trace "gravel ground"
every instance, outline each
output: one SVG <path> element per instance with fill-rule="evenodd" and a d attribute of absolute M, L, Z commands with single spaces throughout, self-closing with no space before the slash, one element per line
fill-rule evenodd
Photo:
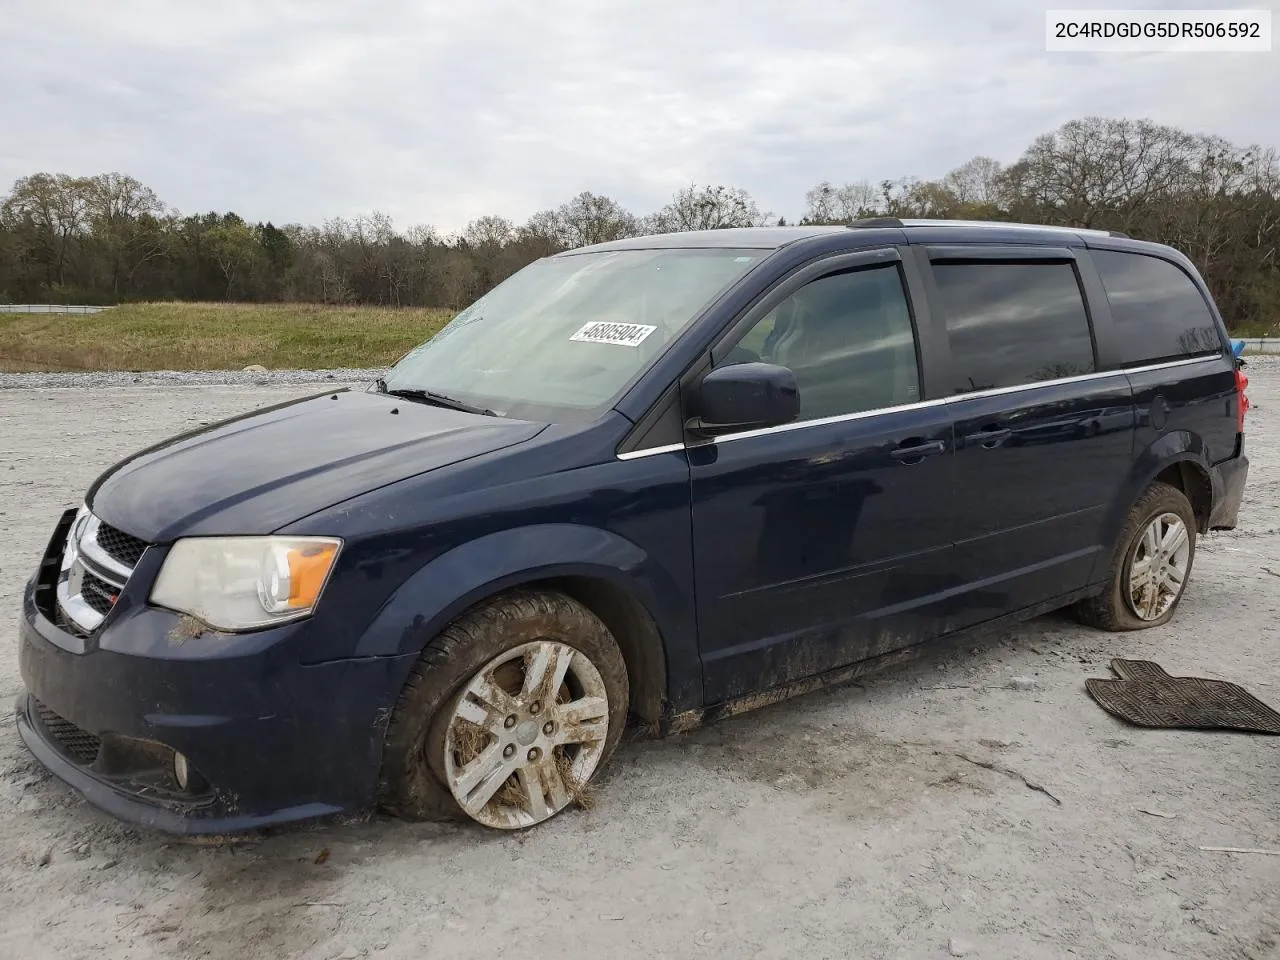
<path fill-rule="evenodd" d="M 386 821 L 303 828 L 237 847 L 190 847 L 125 827 L 93 811 L 27 757 L 7 720 L 0 731 L 0 956 L 19 958 L 463 958 L 515 954 L 522 957 L 936 958 L 1280 958 L 1280 856 L 1200 851 L 1204 845 L 1280 849 L 1280 737 L 1135 729 L 1113 720 L 1090 701 L 1082 686 L 1116 655 L 1156 659 L 1172 672 L 1233 679 L 1280 707 L 1276 617 L 1280 592 L 1280 361 L 1251 361 L 1251 479 L 1239 530 L 1203 540 L 1189 592 L 1173 625 L 1124 637 L 1091 632 L 1055 615 L 959 649 L 940 646 L 912 665 L 854 687 L 808 696 L 678 738 L 623 747 L 597 792 L 597 804 L 520 835 Z M 175 431 L 302 393 L 301 381 L 228 387 L 225 375 L 181 375 L 180 382 L 207 384 L 166 388 L 105 377 L 1 380 L 0 434 L 0 633 L 13 637 L 20 592 L 60 508 L 77 503 L 90 479 L 117 458 Z M 0 693 L 10 703 L 20 688 L 13 647 L 0 648 Z"/>
<path fill-rule="evenodd" d="M 239 370 L 197 371 L 155 371 L 75 373 L 0 373 L 0 389 L 39 390 L 54 388 L 88 388 L 125 387 L 135 385 L 196 386 L 288 386 L 305 384 L 366 383 L 383 374 L 384 370 L 352 369 L 330 370 L 283 370 L 261 371 Z"/>

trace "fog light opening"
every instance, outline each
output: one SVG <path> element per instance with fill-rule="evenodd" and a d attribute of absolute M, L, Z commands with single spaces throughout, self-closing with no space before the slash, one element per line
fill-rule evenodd
<path fill-rule="evenodd" d="M 210 785 L 203 775 L 196 769 L 192 765 L 186 755 L 174 749 L 172 759 L 171 772 L 172 778 L 180 792 L 194 796 L 204 795 L 210 791 Z"/>

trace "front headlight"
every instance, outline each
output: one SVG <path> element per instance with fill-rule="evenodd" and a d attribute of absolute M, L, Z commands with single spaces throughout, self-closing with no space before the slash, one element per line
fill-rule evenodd
<path fill-rule="evenodd" d="M 306 537 L 200 537 L 177 540 L 170 550 L 149 596 L 152 604 L 188 614 L 220 631 L 235 632 L 270 626 L 307 616 L 314 610 L 334 565 L 343 541 L 337 539 Z"/>

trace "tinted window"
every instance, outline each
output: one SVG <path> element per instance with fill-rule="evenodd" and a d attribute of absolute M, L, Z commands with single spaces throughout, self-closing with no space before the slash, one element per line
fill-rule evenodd
<path fill-rule="evenodd" d="M 915 344 L 909 310 L 898 268 L 889 266 L 831 275 L 806 284 L 759 321 L 742 338 L 725 363 L 761 360 L 786 366 L 796 373 L 803 421 L 917 402 L 920 396 Z"/>
<path fill-rule="evenodd" d="M 1095 369 L 1091 334 L 1080 288 L 1072 265 L 1017 262 L 994 263 L 939 263 L 933 267 L 946 318 L 956 393 L 1014 386 L 1085 374 Z"/>
<path fill-rule="evenodd" d="M 1168 261 L 1144 255 L 1109 251 L 1094 251 L 1092 255 L 1099 271 L 1112 310 L 1120 359 L 1125 364 L 1157 361 L 1201 353 L 1222 351 L 1222 343 L 1216 323 L 1201 293 L 1186 273 Z"/>

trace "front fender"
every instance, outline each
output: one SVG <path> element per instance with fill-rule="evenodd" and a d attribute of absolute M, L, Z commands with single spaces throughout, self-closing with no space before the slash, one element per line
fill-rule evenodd
<path fill-rule="evenodd" d="M 384 604 L 354 650 L 353 657 L 394 656 L 417 652 L 459 614 L 489 596 L 526 583 L 558 577 L 589 577 L 610 582 L 626 591 L 648 611 L 658 629 L 666 651 L 669 677 L 700 677 L 691 593 L 635 543 L 606 530 L 577 524 L 538 524 L 495 532 L 460 545 L 429 562 L 406 580 Z"/>
<path fill-rule="evenodd" d="M 1130 470 L 1109 507 L 1105 518 L 1102 542 L 1110 547 L 1116 543 L 1134 503 L 1161 472 L 1177 463 L 1188 463 L 1201 474 L 1205 482 L 1211 484 L 1213 475 L 1204 445 L 1200 438 L 1186 431 L 1173 431 L 1159 437 L 1136 457 Z M 1107 549 L 1100 554 L 1096 562 L 1091 579 L 1095 582 L 1106 574 L 1111 558 L 1111 550 Z"/>

